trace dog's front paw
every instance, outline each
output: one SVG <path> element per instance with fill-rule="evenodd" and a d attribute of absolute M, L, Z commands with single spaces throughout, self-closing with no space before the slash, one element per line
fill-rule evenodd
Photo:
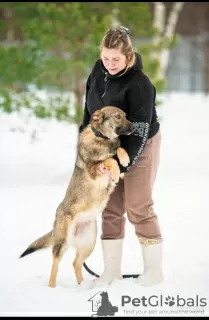
<path fill-rule="evenodd" d="M 116 166 L 112 168 L 112 173 L 111 171 L 112 176 L 112 180 L 116 183 L 118 183 L 120 176 L 120 170 L 118 166 Z"/>
<path fill-rule="evenodd" d="M 121 164 L 123 167 L 127 167 L 130 161 L 128 154 L 125 153 L 122 158 L 119 159 Z"/>
<path fill-rule="evenodd" d="M 127 167 L 130 161 L 130 159 L 127 153 L 123 148 L 119 147 L 117 150 L 117 155 L 119 159 L 120 163 L 123 167 Z"/>

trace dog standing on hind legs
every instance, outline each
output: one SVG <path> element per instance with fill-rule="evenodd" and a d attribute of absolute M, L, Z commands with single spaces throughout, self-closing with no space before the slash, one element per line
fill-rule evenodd
<path fill-rule="evenodd" d="M 119 135 L 130 135 L 133 131 L 133 126 L 131 122 L 126 119 L 126 114 L 117 107 L 108 106 L 94 112 L 88 126 L 80 133 L 77 148 L 77 155 L 74 170 L 64 198 L 57 208 L 54 222 L 52 230 L 48 233 L 35 241 L 21 254 L 20 258 L 44 248 L 52 247 L 53 260 L 49 282 L 49 287 L 55 287 L 59 264 L 66 250 L 72 245 L 76 250 L 76 256 L 73 262 L 73 265 L 78 285 L 83 281 L 82 272 L 82 268 L 83 264 L 93 251 L 96 243 L 97 233 L 97 226 L 96 221 L 97 217 L 104 209 L 108 201 L 110 195 L 113 191 L 120 177 L 120 170 L 117 161 L 112 157 L 117 154 L 119 160 L 122 166 L 127 166 L 129 162 L 129 157 L 125 150 L 120 147 Z M 98 174 L 97 170 L 101 162 L 110 169 L 110 174 L 102 175 Z"/>

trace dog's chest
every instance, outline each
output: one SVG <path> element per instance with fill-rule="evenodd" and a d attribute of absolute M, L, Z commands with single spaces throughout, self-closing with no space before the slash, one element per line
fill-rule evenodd
<path fill-rule="evenodd" d="M 97 219 L 98 215 L 101 214 L 105 207 L 106 203 L 106 201 L 104 204 L 104 202 L 99 205 L 91 208 L 91 210 L 87 210 L 80 213 L 75 219 L 71 225 L 68 234 L 68 238 L 67 242 L 69 246 L 72 245 L 76 247 L 80 246 L 84 247 L 88 241 L 92 242 L 91 241 L 92 236 L 94 239 L 94 234 L 92 234 L 92 230 L 91 225 L 93 221 Z"/>
<path fill-rule="evenodd" d="M 76 218 L 76 223 L 79 222 L 87 222 L 92 220 L 96 220 L 98 215 L 101 214 L 104 209 L 105 205 L 106 205 L 106 201 L 104 201 L 98 205 L 96 205 L 89 210 L 84 211 L 79 214 Z"/>

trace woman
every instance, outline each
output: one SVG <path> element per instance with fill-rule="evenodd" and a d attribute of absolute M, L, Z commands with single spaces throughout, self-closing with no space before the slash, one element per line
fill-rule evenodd
<path fill-rule="evenodd" d="M 129 29 L 121 27 L 117 30 L 107 30 L 100 44 L 100 58 L 96 62 L 88 78 L 86 88 L 86 96 L 83 120 L 80 131 L 87 126 L 92 115 L 96 110 L 109 105 L 121 108 L 127 114 L 127 119 L 134 123 L 135 129 L 132 135 L 120 137 L 121 145 L 128 153 L 131 161 L 127 168 L 119 166 L 125 178 L 120 180 L 115 190 L 112 194 L 106 208 L 102 214 L 102 233 L 101 238 L 104 263 L 104 271 L 101 277 L 94 280 L 94 286 L 110 284 L 115 279 L 122 279 L 121 268 L 123 241 L 125 234 L 125 213 L 133 226 L 141 246 L 144 265 L 144 272 L 137 280 L 140 285 L 153 285 L 163 280 L 162 267 L 162 238 L 157 216 L 153 208 L 152 191 L 159 164 L 161 136 L 155 105 L 156 90 L 148 77 L 144 74 L 140 55 L 134 51 L 129 34 Z M 100 174 L 109 174 L 108 169 L 101 165 Z"/>

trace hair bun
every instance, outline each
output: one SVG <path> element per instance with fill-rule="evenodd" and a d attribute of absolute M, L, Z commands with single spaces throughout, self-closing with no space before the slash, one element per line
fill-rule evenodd
<path fill-rule="evenodd" d="M 122 26 L 121 25 L 119 29 L 124 31 L 128 37 L 131 33 L 130 30 L 127 28 Z"/>

